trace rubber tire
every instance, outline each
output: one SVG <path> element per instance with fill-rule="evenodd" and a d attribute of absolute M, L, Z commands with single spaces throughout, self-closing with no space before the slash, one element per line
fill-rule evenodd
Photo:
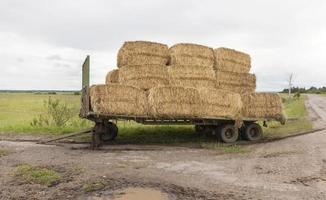
<path fill-rule="evenodd" d="M 239 131 L 234 125 L 228 124 L 224 124 L 226 125 L 221 125 L 218 129 L 218 136 L 221 141 L 225 143 L 233 143 L 237 141 L 239 137 Z M 227 135 L 231 133 L 232 134 L 231 137 Z"/>
<path fill-rule="evenodd" d="M 117 125 L 111 122 L 109 122 L 105 124 L 105 131 L 100 134 L 100 139 L 105 142 L 114 140 L 117 136 L 118 132 L 118 127 L 116 126 Z"/>
<path fill-rule="evenodd" d="M 207 127 L 203 125 L 195 125 L 195 132 L 201 134 L 205 133 L 207 131 Z"/>
<path fill-rule="evenodd" d="M 251 141 L 257 141 L 261 139 L 263 135 L 263 131 L 260 125 L 256 123 L 251 123 L 246 125 L 245 124 L 244 133 L 243 131 L 243 136 L 246 140 Z M 251 131 L 255 131 L 255 133 L 254 133 Z"/>

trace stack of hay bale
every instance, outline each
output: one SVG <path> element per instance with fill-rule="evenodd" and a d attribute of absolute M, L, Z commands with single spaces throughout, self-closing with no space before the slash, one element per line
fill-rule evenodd
<path fill-rule="evenodd" d="M 91 105 L 97 105 L 92 107 L 95 112 L 99 111 L 115 115 L 119 114 L 123 115 L 140 116 L 148 116 L 148 106 L 146 92 L 153 87 L 162 86 L 169 84 L 168 74 L 166 66 L 169 58 L 168 49 L 167 45 L 151 42 L 136 41 L 134 42 L 125 42 L 118 52 L 117 64 L 119 69 L 116 69 L 109 72 L 106 77 L 106 86 L 101 86 L 96 90 L 91 88 L 93 91 L 93 95 L 91 93 Z M 101 97 L 101 94 L 106 93 L 103 91 L 111 91 L 107 93 L 108 98 Z M 104 106 L 106 105 L 111 105 L 110 109 Z M 97 103 L 94 99 L 98 101 L 103 103 Z"/>
<path fill-rule="evenodd" d="M 231 92 L 216 90 L 215 87 L 215 75 L 213 67 L 214 63 L 214 52 L 212 48 L 200 45 L 185 43 L 173 45 L 169 50 L 170 56 L 170 60 L 168 68 L 168 72 L 171 86 L 159 87 L 151 89 L 148 100 L 150 108 L 150 114 L 152 114 L 156 117 L 206 117 L 235 117 L 240 111 L 241 107 L 240 100 L 240 96 Z M 225 101 L 225 97 L 228 101 Z"/>
<path fill-rule="evenodd" d="M 131 86 L 113 83 L 111 84 L 95 85 L 90 88 L 90 96 L 91 104 L 92 108 L 95 113 L 100 114 L 107 115 L 105 114 L 120 115 L 143 116 L 147 114 L 147 98 L 144 92 L 138 88 Z"/>
<path fill-rule="evenodd" d="M 118 69 L 114 69 L 114 70 L 108 72 L 106 76 L 106 79 L 105 84 L 109 85 L 113 83 L 119 83 L 119 71 Z"/>
<path fill-rule="evenodd" d="M 158 43 L 137 41 L 135 42 L 125 42 L 118 54 L 119 80 L 122 84 L 135 86 L 144 90 L 148 90 L 154 87 L 162 85 L 163 86 L 169 83 L 167 70 L 166 65 L 169 59 L 168 46 L 163 44 Z"/>
<path fill-rule="evenodd" d="M 189 44 L 181 43 L 182 44 L 177 44 L 171 47 L 169 51 L 171 57 L 170 61 L 170 65 L 168 68 L 171 84 L 186 87 L 191 87 L 196 88 L 205 87 L 214 88 L 214 83 L 215 77 L 213 69 L 214 59 L 214 54 L 213 49 L 205 46 L 193 44 Z"/>
<path fill-rule="evenodd" d="M 275 118 L 283 116 L 282 111 L 282 104 L 281 99 L 278 94 L 270 93 L 255 93 L 256 85 L 256 78 L 254 74 L 249 73 L 251 66 L 251 59 L 249 55 L 232 49 L 224 48 L 218 48 L 214 50 L 215 60 L 214 67 L 216 71 L 216 87 L 220 89 L 229 90 L 239 93 L 241 97 L 243 105 L 242 110 L 242 116 L 245 118 Z"/>
<path fill-rule="evenodd" d="M 170 49 L 164 44 L 140 41 L 126 42 L 119 50 L 117 60 L 118 68 L 108 73 L 106 77 L 106 84 L 91 87 L 90 92 L 92 109 L 96 112 L 102 114 L 160 117 L 168 118 L 183 117 L 197 117 L 206 118 L 227 117 L 238 119 L 242 116 L 246 118 L 261 118 L 278 116 L 282 114 L 282 109 L 280 99 L 278 95 L 267 93 L 255 93 L 256 83 L 256 78 L 254 74 L 250 74 L 251 61 L 249 55 L 231 49 L 223 48 L 214 49 L 200 45 L 183 43 L 174 45 Z"/>
<path fill-rule="evenodd" d="M 216 87 L 220 89 L 231 90 L 240 94 L 251 93 L 255 92 L 256 86 L 256 78 L 254 74 L 249 73 L 251 66 L 251 59 L 249 55 L 232 49 L 224 48 L 218 48 L 214 50 L 215 59 L 214 68 L 216 71 Z"/>
<path fill-rule="evenodd" d="M 284 117 L 281 97 L 276 93 L 266 93 L 262 92 L 260 93 L 251 93 L 243 94 L 241 100 L 242 98 L 243 105 L 242 112 L 242 116 L 245 118 L 250 118 L 275 119 L 284 122 L 285 118 Z"/>

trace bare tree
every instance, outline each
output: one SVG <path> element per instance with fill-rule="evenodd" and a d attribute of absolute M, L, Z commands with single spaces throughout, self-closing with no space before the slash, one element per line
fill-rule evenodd
<path fill-rule="evenodd" d="M 289 88 L 288 87 L 289 94 L 289 98 L 291 98 L 291 91 L 292 87 L 293 75 L 295 74 L 291 73 L 288 80 Z"/>

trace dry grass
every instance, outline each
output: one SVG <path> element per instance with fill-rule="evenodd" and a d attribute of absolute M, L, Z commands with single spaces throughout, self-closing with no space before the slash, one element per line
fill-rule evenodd
<path fill-rule="evenodd" d="M 223 71 L 235 72 L 240 73 L 247 73 L 250 71 L 251 65 L 251 59 L 249 55 L 245 53 L 231 49 L 225 48 L 224 47 L 220 48 L 214 49 L 215 62 L 214 65 L 215 69 Z"/>
<path fill-rule="evenodd" d="M 117 69 L 113 69 L 115 70 L 112 70 L 107 74 L 105 83 L 108 84 L 115 83 L 119 83 L 119 70 Z"/>
<path fill-rule="evenodd" d="M 145 41 L 128 41 L 130 42 L 125 42 L 118 52 L 117 63 L 118 67 L 121 67 L 127 65 L 143 65 L 150 64 L 165 65 L 167 64 L 169 59 L 168 46 L 163 44 Z"/>
<path fill-rule="evenodd" d="M 131 65 L 127 65 L 129 66 L 124 66 L 120 68 L 120 79 L 119 81 L 121 84 L 130 85 L 146 90 L 147 90 L 153 87 L 160 86 L 168 85 L 169 84 L 169 80 L 168 76 L 167 67 L 163 65 Z"/>
<path fill-rule="evenodd" d="M 201 45 L 185 43 L 181 43 L 173 46 L 169 49 L 169 52 L 171 57 L 170 64 L 173 65 L 193 65 L 201 68 L 206 67 L 212 67 L 214 63 L 214 53 L 212 48 Z"/>
<path fill-rule="evenodd" d="M 90 92 L 91 106 L 94 112 L 101 114 L 129 115 L 134 116 L 143 116 L 147 115 L 147 101 L 145 93 L 141 90 L 135 87 L 118 84 L 112 84 L 108 85 L 95 85 L 90 88 Z"/>

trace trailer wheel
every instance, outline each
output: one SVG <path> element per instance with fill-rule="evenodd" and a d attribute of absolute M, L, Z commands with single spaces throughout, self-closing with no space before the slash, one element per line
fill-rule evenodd
<path fill-rule="evenodd" d="M 246 140 L 251 141 L 256 141 L 261 139 L 263 134 L 263 133 L 262 129 L 260 125 L 256 123 L 251 123 L 247 125 L 246 125 L 244 129 L 243 135 Z"/>
<path fill-rule="evenodd" d="M 236 142 L 239 137 L 239 133 L 238 129 L 234 126 L 230 124 L 224 124 L 226 125 L 221 125 L 218 129 L 218 136 L 220 140 L 226 143 L 232 143 Z"/>
<path fill-rule="evenodd" d="M 203 125 L 195 125 L 195 131 L 196 133 L 200 133 L 201 134 L 206 132 L 207 131 L 207 127 Z"/>
<path fill-rule="evenodd" d="M 115 139 L 118 133 L 118 128 L 115 124 L 111 122 L 106 122 L 108 123 L 104 123 L 104 130 L 101 132 L 100 137 L 101 141 L 107 142 L 105 141 L 111 141 Z"/>

